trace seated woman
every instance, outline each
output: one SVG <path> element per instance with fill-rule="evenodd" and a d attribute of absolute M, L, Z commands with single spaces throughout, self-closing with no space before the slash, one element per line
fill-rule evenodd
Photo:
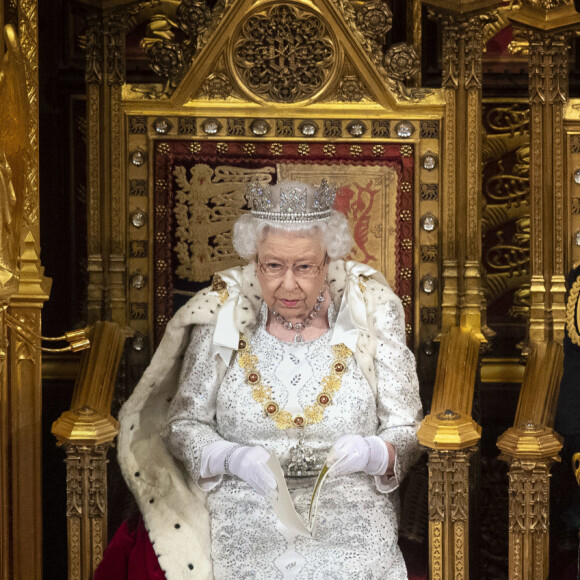
<path fill-rule="evenodd" d="M 122 411 L 119 444 L 120 463 L 128 484 L 135 495 L 160 566 L 168 580 L 188 578 L 240 579 L 401 580 L 408 577 L 397 542 L 398 485 L 417 456 L 416 426 L 422 414 L 414 358 L 406 346 L 403 307 L 380 273 L 362 264 L 338 260 L 350 252 L 352 241 L 346 218 L 332 208 L 336 191 L 324 181 L 318 188 L 294 181 L 273 185 L 252 184 L 247 190 L 251 212 L 239 218 L 234 230 L 234 248 L 250 264 L 219 273 L 211 287 L 198 293 L 172 319 L 148 370 Z M 297 512 L 306 520 L 315 477 L 323 461 L 335 466 L 320 497 L 315 537 L 295 535 L 280 522 L 269 503 L 278 493 L 275 478 L 266 463 L 271 453 L 280 461 Z"/>

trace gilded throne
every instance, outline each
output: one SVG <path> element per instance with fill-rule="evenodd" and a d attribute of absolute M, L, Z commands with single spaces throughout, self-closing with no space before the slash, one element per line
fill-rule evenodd
<path fill-rule="evenodd" d="M 145 368 L 170 316 L 181 303 L 210 279 L 213 272 L 235 264 L 231 244 L 231 224 L 246 208 L 243 193 L 247 181 L 292 178 L 315 180 L 324 172 L 339 185 L 338 208 L 352 219 L 357 247 L 352 257 L 381 269 L 405 305 L 407 340 L 417 355 L 425 407 L 432 410 L 420 436 L 430 450 L 429 527 L 430 574 L 434 579 L 469 576 L 469 472 L 481 431 L 472 417 L 473 388 L 478 367 L 485 380 L 518 384 L 524 376 L 516 357 L 485 356 L 492 334 L 488 325 L 489 304 L 512 292 L 512 319 L 525 318 L 521 348 L 548 371 L 523 394 L 514 427 L 532 423 L 526 433 L 512 432 L 502 448 L 508 462 L 523 465 L 517 442 L 525 436 L 547 444 L 538 446 L 544 524 L 547 499 L 544 479 L 560 448 L 551 431 L 560 356 L 550 341 L 562 341 L 565 324 L 565 273 L 579 255 L 573 234 L 580 228 L 574 167 L 580 155 L 577 110 L 567 91 L 568 49 L 578 18 L 572 3 L 468 1 L 356 2 L 337 0 L 273 2 L 248 0 L 209 2 L 81 2 L 86 69 L 87 310 L 89 323 L 106 318 L 131 329 L 115 394 L 116 406 L 127 396 Z M 483 101 L 482 63 L 488 43 L 510 25 L 519 33 L 512 43 L 514 54 L 525 52 L 530 64 L 529 97 L 506 105 Z M 423 22 L 438 22 L 442 49 L 442 78 L 436 87 L 421 87 L 420 62 L 430 58 L 421 43 Z M 100 532 L 70 543 L 69 577 L 87 577 L 98 562 L 106 534 Z M 531 542 L 535 576 L 510 562 L 510 577 L 546 577 L 546 526 L 539 542 Z M 70 422 L 85 405 L 106 414 L 107 403 L 90 403 L 89 382 L 80 380 Z M 155 73 L 147 80 L 133 78 L 126 65 L 136 53 Z M 69 519 L 100 519 L 101 531 L 107 519 L 107 504 L 89 512 L 69 509 Z M 31 17 L 23 1 L 15 18 L 23 34 Z M 405 42 L 395 42 L 394 28 L 405 12 Z M 113 429 L 93 445 L 110 444 L 115 434 Z M 528 542 L 525 518 L 519 518 L 522 543 Z M 60 437 L 73 448 L 89 440 Z M 113 376 L 108 376 L 106 393 L 113 398 Z M 460 360 L 462 373 L 452 370 Z"/>

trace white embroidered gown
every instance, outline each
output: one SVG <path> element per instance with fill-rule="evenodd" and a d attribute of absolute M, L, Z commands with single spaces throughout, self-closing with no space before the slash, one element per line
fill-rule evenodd
<path fill-rule="evenodd" d="M 244 383 L 244 372 L 234 355 L 221 383 L 216 375 L 216 365 L 206 363 L 213 356 L 212 343 L 214 327 L 201 325 L 194 328 L 182 369 L 180 388 L 171 405 L 163 439 L 173 455 L 183 462 L 192 478 L 206 491 L 211 523 L 212 562 L 215 580 L 279 580 L 403 580 L 407 577 L 405 565 L 397 544 L 398 496 L 394 490 L 417 455 L 416 424 L 421 412 L 414 357 L 405 345 L 404 331 L 398 319 L 395 305 L 388 303 L 375 312 L 377 392 L 375 396 L 352 355 L 341 386 L 320 423 L 307 426 L 304 431 L 307 446 L 313 448 L 322 461 L 338 438 L 346 434 L 378 435 L 393 444 L 397 451 L 394 477 L 386 478 L 359 473 L 327 479 L 319 501 L 317 531 L 314 539 L 292 536 L 278 520 L 265 499 L 238 477 L 200 478 L 202 451 L 205 445 L 221 439 L 251 446 L 260 445 L 277 455 L 284 470 L 288 463 L 290 448 L 298 442 L 298 429 L 279 430 L 254 399 L 250 387 Z M 264 384 L 271 386 L 274 399 L 281 407 L 295 415 L 314 402 L 321 391 L 321 380 L 329 373 L 333 358 L 330 331 L 317 339 L 300 344 L 282 342 L 265 330 L 266 309 L 263 305 L 255 331 L 248 336 Z M 298 513 L 306 519 L 314 478 L 291 478 L 288 485 Z M 336 314 L 331 304 L 328 323 L 334 325 Z"/>

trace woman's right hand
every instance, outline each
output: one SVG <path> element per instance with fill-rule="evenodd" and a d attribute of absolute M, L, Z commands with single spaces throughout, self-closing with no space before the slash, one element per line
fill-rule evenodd
<path fill-rule="evenodd" d="M 266 464 L 270 455 L 262 446 L 240 446 L 231 451 L 228 461 L 227 469 L 224 465 L 224 472 L 228 471 L 246 482 L 260 495 L 267 497 L 277 496 L 277 485 L 273 474 Z"/>

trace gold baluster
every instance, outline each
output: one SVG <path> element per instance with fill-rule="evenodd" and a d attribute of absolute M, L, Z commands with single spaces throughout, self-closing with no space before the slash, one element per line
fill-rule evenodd
<path fill-rule="evenodd" d="M 463 326 L 453 328 L 444 335 L 441 342 L 431 413 L 424 419 L 418 432 L 418 437 L 421 444 L 429 448 L 429 504 L 430 578 L 434 580 L 467 580 L 469 576 L 469 467 L 471 455 L 477 450 L 476 444 L 480 438 L 481 428 L 471 417 L 474 386 L 479 356 L 480 338 L 472 329 Z"/>
<path fill-rule="evenodd" d="M 553 429 L 557 400 L 562 373 L 563 349 L 557 342 L 536 344 L 527 363 L 519 399 L 514 425 L 498 438 L 497 445 L 501 452 L 499 457 L 509 465 L 509 580 L 544 580 L 548 577 L 549 515 L 549 481 L 551 464 L 560 459 L 558 454 L 562 447 L 562 439 Z"/>
<path fill-rule="evenodd" d="M 118 422 L 110 415 L 110 411 L 117 371 L 127 334 L 117 324 L 109 322 L 98 322 L 91 328 L 91 349 L 84 354 L 80 373 L 75 386 L 71 408 L 53 423 L 52 432 L 66 452 L 67 476 L 67 518 L 69 565 L 69 580 L 90 580 L 102 557 L 107 541 L 107 453 L 118 431 Z"/>

